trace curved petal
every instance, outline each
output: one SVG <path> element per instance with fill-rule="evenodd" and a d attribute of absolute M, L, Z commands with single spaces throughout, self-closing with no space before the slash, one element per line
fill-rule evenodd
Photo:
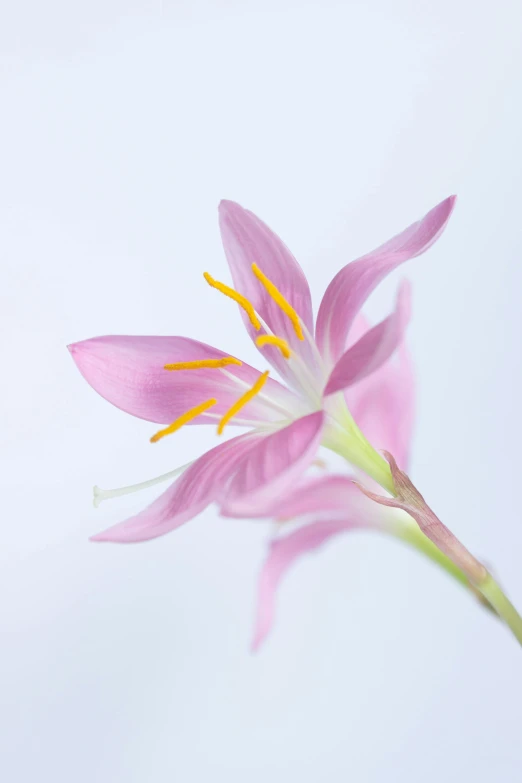
<path fill-rule="evenodd" d="M 278 520 L 286 520 L 319 512 L 323 513 L 336 511 L 343 512 L 350 508 L 365 506 L 361 502 L 361 495 L 358 485 L 349 476 L 341 474 L 333 474 L 310 478 L 306 478 L 291 492 L 279 501 L 276 510 Z"/>
<path fill-rule="evenodd" d="M 363 312 L 359 312 L 356 316 L 348 332 L 346 346 L 347 349 L 356 343 L 371 328 L 370 324 Z"/>
<path fill-rule="evenodd" d="M 324 395 L 329 395 L 353 385 L 374 372 L 387 362 L 403 340 L 404 332 L 410 317 L 410 288 L 407 282 L 403 281 L 398 293 L 395 309 L 393 313 L 380 323 L 368 331 L 353 345 L 345 352 L 337 362 L 332 371 L 324 391 Z"/>
<path fill-rule="evenodd" d="M 315 550 L 335 536 L 359 528 L 368 526 L 363 518 L 355 517 L 351 519 L 328 519 L 311 523 L 296 530 L 284 537 L 275 540 L 270 543 L 268 555 L 262 567 L 258 584 L 257 607 L 252 647 L 252 651 L 257 651 L 271 630 L 274 621 L 277 590 L 283 578 L 294 563 L 302 556 Z"/>
<path fill-rule="evenodd" d="M 117 407 L 137 417 L 161 424 L 169 424 L 192 407 L 214 397 L 218 402 L 210 411 L 211 415 L 202 415 L 193 420 L 193 424 L 216 423 L 215 414 L 223 415 L 231 406 L 261 375 L 256 369 L 244 363 L 240 366 L 232 364 L 224 368 L 168 371 L 163 368 L 166 363 L 222 358 L 229 355 L 204 343 L 184 337 L 122 336 L 104 336 L 83 341 L 68 346 L 76 365 L 85 379 L 99 394 Z M 284 413 L 267 403 L 268 398 L 287 411 L 293 411 L 298 402 L 295 395 L 273 379 L 268 378 L 261 395 L 257 395 L 241 412 L 241 418 L 247 421 L 272 421 L 284 418 Z"/>
<path fill-rule="evenodd" d="M 456 197 L 451 196 L 432 209 L 426 216 L 389 241 L 372 252 L 347 265 L 333 278 L 326 291 L 320 306 L 316 328 L 316 342 L 326 358 L 335 363 L 345 351 L 348 332 L 355 317 L 370 294 L 386 275 L 404 262 L 423 253 L 433 244 L 443 231 L 453 210 Z"/>
<path fill-rule="evenodd" d="M 271 516 L 276 509 L 279 498 L 283 498 L 288 491 L 313 460 L 320 443 L 324 418 L 323 411 L 318 411 L 298 419 L 288 426 L 266 436 L 248 453 L 234 477 L 224 499 L 221 511 L 224 516 L 243 517 Z"/>
<path fill-rule="evenodd" d="M 345 397 L 348 407 L 358 426 L 373 446 L 379 450 L 388 450 L 394 454 L 399 465 L 404 469 L 408 468 L 415 415 L 415 384 L 413 363 L 407 345 L 403 341 L 393 361 L 389 361 L 373 374 L 345 391 Z"/>
<path fill-rule="evenodd" d="M 274 284 L 295 310 L 311 335 L 313 334 L 313 316 L 310 290 L 305 276 L 297 261 L 279 237 L 255 215 L 234 202 L 225 200 L 219 204 L 219 221 L 223 245 L 232 276 L 235 288 L 248 299 L 274 334 L 285 339 L 293 351 L 300 355 L 308 362 L 315 361 L 308 340 L 300 341 L 297 337 L 291 322 L 257 279 L 252 271 L 252 264 L 256 263 L 261 270 Z M 277 348 L 268 346 L 261 351 L 283 377 L 290 378 L 291 370 Z M 263 333 L 254 330 L 245 313 L 241 310 L 245 325 L 253 340 Z"/>
<path fill-rule="evenodd" d="M 195 462 L 161 495 L 151 504 L 138 514 L 92 537 L 91 540 L 98 542 L 135 543 L 149 540 L 166 534 L 179 527 L 201 512 L 211 503 L 219 500 L 231 476 L 245 457 L 259 442 L 263 436 L 248 433 L 220 444 L 206 453 Z"/>

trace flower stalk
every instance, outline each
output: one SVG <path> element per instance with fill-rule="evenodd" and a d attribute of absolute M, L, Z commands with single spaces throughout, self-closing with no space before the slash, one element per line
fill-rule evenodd
<path fill-rule="evenodd" d="M 378 495 L 359 485 L 363 493 L 372 500 L 382 505 L 397 508 L 408 513 L 412 519 L 412 524 L 398 525 L 395 529 L 395 535 L 413 546 L 438 564 L 460 582 L 471 588 L 504 622 L 510 629 L 517 640 L 522 646 L 522 618 L 483 564 L 472 555 L 469 551 L 433 512 L 405 472 L 400 470 L 394 458 L 389 452 L 384 452 L 390 467 L 394 485 L 393 497 L 389 498 Z"/>
<path fill-rule="evenodd" d="M 492 576 L 488 573 L 486 578 L 482 584 L 477 586 L 477 588 L 485 599 L 509 628 L 521 646 L 522 644 L 522 618 Z"/>

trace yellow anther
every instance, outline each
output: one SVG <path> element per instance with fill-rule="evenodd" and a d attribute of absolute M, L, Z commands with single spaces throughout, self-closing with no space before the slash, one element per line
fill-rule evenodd
<path fill-rule="evenodd" d="M 291 352 L 289 347 L 287 341 L 282 338 L 276 336 L 270 335 L 262 335 L 256 339 L 256 343 L 258 347 L 262 347 L 267 344 L 273 345 L 279 348 L 284 358 L 289 359 L 291 356 Z"/>
<path fill-rule="evenodd" d="M 267 292 L 281 309 L 288 317 L 292 323 L 295 332 L 299 340 L 304 341 L 304 336 L 298 314 L 269 278 L 268 279 L 255 263 L 252 263 L 252 270 L 257 279 L 261 282 Z"/>
<path fill-rule="evenodd" d="M 221 419 L 218 425 L 217 434 L 221 435 L 227 423 L 253 398 L 258 394 L 264 385 L 270 372 L 267 370 L 261 375 L 250 389 L 237 400 Z"/>
<path fill-rule="evenodd" d="M 232 364 L 240 366 L 243 365 L 241 361 L 232 357 L 225 357 L 218 359 L 212 359 L 174 363 L 165 365 L 164 369 L 169 371 L 186 370 L 209 368 L 220 368 Z"/>
<path fill-rule="evenodd" d="M 214 279 L 209 273 L 205 272 L 204 277 L 208 284 L 230 298 L 238 303 L 246 313 L 252 325 L 257 332 L 260 328 L 261 324 L 250 301 L 232 288 Z"/>
<path fill-rule="evenodd" d="M 150 438 L 150 442 L 154 443 L 166 436 L 180 429 L 185 424 L 189 422 L 208 409 L 217 403 L 216 399 L 212 398 L 190 409 L 172 423 L 166 428 L 159 431 Z"/>

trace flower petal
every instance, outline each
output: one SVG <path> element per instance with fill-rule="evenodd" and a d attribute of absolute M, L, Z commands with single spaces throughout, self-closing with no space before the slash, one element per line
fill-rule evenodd
<path fill-rule="evenodd" d="M 320 306 L 316 328 L 316 342 L 323 353 L 333 364 L 344 354 L 348 334 L 351 325 L 367 298 L 384 277 L 405 261 L 417 256 L 426 251 L 436 240 L 445 228 L 454 207 L 456 196 L 451 196 L 432 209 L 426 216 L 389 241 L 372 252 L 347 265 L 333 278 L 326 291 Z"/>
<path fill-rule="evenodd" d="M 231 476 L 245 457 L 259 442 L 264 436 L 248 433 L 220 444 L 206 453 L 195 462 L 161 495 L 151 504 L 138 514 L 92 537 L 91 540 L 99 542 L 134 543 L 149 540 L 166 534 L 179 527 L 204 510 L 210 503 L 219 500 Z"/>
<path fill-rule="evenodd" d="M 364 519 L 356 516 L 351 519 L 347 510 L 347 516 L 344 520 L 336 519 L 328 519 L 311 523 L 304 526 L 281 538 L 273 540 L 270 544 L 268 555 L 262 567 L 258 584 L 257 607 L 252 647 L 253 651 L 257 651 L 271 630 L 274 621 L 277 590 L 283 578 L 294 563 L 302 556 L 317 549 L 336 535 L 367 526 Z"/>
<path fill-rule="evenodd" d="M 226 494 L 221 511 L 226 516 L 245 517 L 270 516 L 277 508 L 278 500 L 284 496 L 313 460 L 320 443 L 324 418 L 323 411 L 318 411 L 298 419 L 288 426 L 268 435 L 248 453 L 234 477 Z"/>
<path fill-rule="evenodd" d="M 285 520 L 319 512 L 346 511 L 347 508 L 362 507 L 359 487 L 351 477 L 341 474 L 331 474 L 310 478 L 306 478 L 291 492 L 279 501 L 276 510 L 278 520 Z"/>
<path fill-rule="evenodd" d="M 276 336 L 284 338 L 293 350 L 309 362 L 314 360 L 308 340 L 299 341 L 290 320 L 270 296 L 252 272 L 252 264 L 256 263 L 261 270 L 272 282 L 295 310 L 311 335 L 313 334 L 313 316 L 310 290 L 304 273 L 295 258 L 278 236 L 255 215 L 234 202 L 223 200 L 219 207 L 219 220 L 223 245 L 232 276 L 235 288 L 251 302 L 255 309 Z M 292 371 L 276 346 L 267 346 L 261 351 L 283 377 L 288 378 Z M 264 332 L 255 331 L 245 313 L 241 310 L 246 327 L 253 340 Z"/>
<path fill-rule="evenodd" d="M 394 361 L 389 361 L 373 374 L 345 391 L 345 397 L 348 407 L 358 426 L 373 446 L 379 450 L 390 450 L 396 457 L 398 463 L 404 470 L 408 468 L 415 416 L 415 384 L 413 362 L 404 341 L 400 346 Z"/>
<path fill-rule="evenodd" d="M 208 413 L 223 415 L 238 397 L 259 378 L 260 374 L 256 369 L 244 363 L 240 366 L 232 364 L 224 368 L 167 371 L 164 364 L 186 361 L 223 358 L 228 354 L 203 343 L 185 337 L 105 336 L 82 341 L 68 346 L 76 365 L 86 380 L 99 394 L 117 407 L 137 417 L 161 424 L 169 424 L 189 409 L 213 397 L 219 401 Z M 272 421 L 284 418 L 284 413 L 267 404 L 267 397 L 287 411 L 295 410 L 298 400 L 294 395 L 274 379 L 268 378 L 262 395 L 257 395 L 241 412 L 241 418 L 248 421 Z M 193 424 L 216 423 L 215 416 L 202 415 L 193 420 Z"/>
<path fill-rule="evenodd" d="M 405 329 L 410 316 L 410 289 L 405 280 L 399 289 L 395 311 L 383 321 L 368 331 L 340 357 L 332 371 L 323 394 L 329 395 L 353 385 L 377 370 L 388 361 L 402 341 Z"/>

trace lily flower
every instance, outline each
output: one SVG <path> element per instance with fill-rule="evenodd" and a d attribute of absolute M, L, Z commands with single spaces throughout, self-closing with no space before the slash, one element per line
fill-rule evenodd
<path fill-rule="evenodd" d="M 100 395 L 129 414 L 164 426 L 150 438 L 155 443 L 186 425 L 211 424 L 219 436 L 229 424 L 248 428 L 247 432 L 215 446 L 190 465 L 135 486 L 108 491 L 95 489 L 95 505 L 105 498 L 139 489 L 179 475 L 169 488 L 139 514 L 94 536 L 92 540 L 126 543 L 148 540 L 168 533 L 197 515 L 210 503 L 217 502 L 225 516 L 258 517 L 261 510 L 271 516 L 313 462 L 321 444 L 338 453 L 392 494 L 395 487 L 388 462 L 375 450 L 351 414 L 350 390 L 366 387 L 367 379 L 377 375 L 401 343 L 409 316 L 409 292 L 406 283 L 400 286 L 394 311 L 374 328 L 361 330 L 354 340 L 355 321 L 369 295 L 384 277 L 406 261 L 425 252 L 443 232 L 454 206 L 455 197 L 448 197 L 417 222 L 375 250 L 343 267 L 327 287 L 314 325 L 311 296 L 306 277 L 288 248 L 260 219 L 234 202 L 221 201 L 219 215 L 222 240 L 234 288 L 205 273 L 206 283 L 238 304 L 246 330 L 264 359 L 280 375 L 281 382 L 270 376 L 270 370 L 259 371 L 227 352 L 186 337 L 105 336 L 74 343 L 68 347 L 81 374 Z"/>

